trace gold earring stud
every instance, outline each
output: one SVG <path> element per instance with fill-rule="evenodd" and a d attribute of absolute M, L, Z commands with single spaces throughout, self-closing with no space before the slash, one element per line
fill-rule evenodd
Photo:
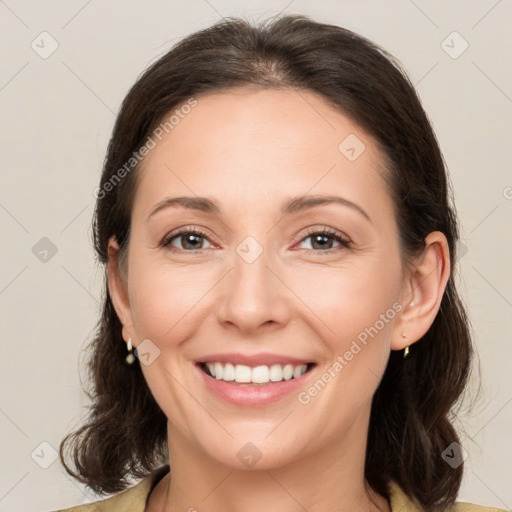
<path fill-rule="evenodd" d="M 404 350 L 403 358 L 404 357 L 405 359 L 409 353 L 409 346 L 406 346 Z M 405 338 L 406 338 L 406 336 L 405 332 L 402 332 L 402 337 Z"/>

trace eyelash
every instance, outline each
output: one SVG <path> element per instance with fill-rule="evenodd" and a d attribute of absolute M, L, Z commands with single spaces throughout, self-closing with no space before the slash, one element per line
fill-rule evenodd
<path fill-rule="evenodd" d="M 351 247 L 351 241 L 344 237 L 338 231 L 327 228 L 319 228 L 310 230 L 298 240 L 301 242 L 313 235 L 319 235 L 330 236 L 336 241 L 340 243 L 340 246 L 324 250 L 306 249 L 302 249 L 308 252 L 312 252 L 326 254 L 330 254 L 343 248 L 346 249 Z M 161 244 L 161 246 L 175 252 L 186 252 L 190 253 L 203 254 L 205 249 L 193 250 L 187 250 L 176 248 L 170 245 L 173 240 L 187 234 L 191 234 L 199 236 L 209 240 L 208 236 L 204 231 L 194 227 L 171 234 L 165 237 Z"/>

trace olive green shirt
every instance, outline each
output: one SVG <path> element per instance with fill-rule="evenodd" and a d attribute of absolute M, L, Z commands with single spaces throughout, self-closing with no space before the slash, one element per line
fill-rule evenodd
<path fill-rule="evenodd" d="M 158 483 L 169 471 L 169 466 L 167 465 L 160 468 L 134 486 L 118 494 L 103 500 L 96 502 L 59 510 L 52 512 L 144 512 L 151 492 Z M 392 512 L 421 512 L 421 509 L 411 501 L 403 492 L 397 484 L 392 483 L 390 487 L 390 503 Z M 504 509 L 485 507 L 468 503 L 464 503 L 458 502 L 453 512 L 505 512 Z M 198 506 L 198 510 L 202 509 Z"/>

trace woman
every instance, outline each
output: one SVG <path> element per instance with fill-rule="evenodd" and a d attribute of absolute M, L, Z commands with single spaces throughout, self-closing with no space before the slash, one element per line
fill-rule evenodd
<path fill-rule="evenodd" d="M 100 186 L 96 189 L 95 247 L 106 270 L 104 308 L 92 346 L 93 403 L 87 423 L 63 440 L 59 454 L 68 472 L 100 494 L 119 494 L 97 504 L 101 511 L 335 511 L 445 511 L 455 502 L 463 473 L 463 452 L 449 417 L 467 382 L 472 352 L 468 320 L 454 283 L 458 226 L 442 156 L 426 115 L 411 84 L 397 62 L 375 44 L 343 28 L 315 22 L 305 16 L 286 16 L 255 26 L 234 17 L 186 38 L 144 72 L 124 100 L 109 146 Z M 455 510 L 496 510 L 462 503 Z M 67 510 L 97 510 L 93 504 Z M 130 477 L 143 480 L 128 489 Z"/>

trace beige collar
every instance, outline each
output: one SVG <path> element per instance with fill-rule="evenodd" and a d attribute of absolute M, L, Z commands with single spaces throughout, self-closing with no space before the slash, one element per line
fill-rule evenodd
<path fill-rule="evenodd" d="M 390 504 L 392 512 L 421 512 L 421 509 L 412 501 L 407 496 L 396 482 L 391 481 L 389 484 L 390 494 Z"/>

